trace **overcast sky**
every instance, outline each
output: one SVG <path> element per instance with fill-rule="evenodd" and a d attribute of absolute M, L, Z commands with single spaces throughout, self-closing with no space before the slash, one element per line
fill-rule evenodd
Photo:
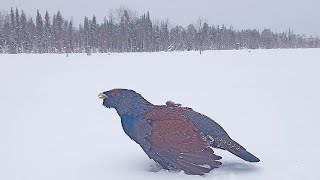
<path fill-rule="evenodd" d="M 98 21 L 102 21 L 104 16 L 107 16 L 110 9 L 116 9 L 121 6 L 125 6 L 140 13 L 150 11 L 152 18 L 163 19 L 168 18 L 172 24 L 185 26 L 196 21 L 200 16 L 207 20 L 208 23 L 218 25 L 224 24 L 228 26 L 232 24 L 235 29 L 250 28 L 259 28 L 257 29 L 269 28 L 278 32 L 292 28 L 295 33 L 320 36 L 320 0 L 0 0 L 0 9 L 9 10 L 11 6 L 23 9 L 29 14 L 35 14 L 37 8 L 43 13 L 47 10 L 51 13 L 60 10 L 65 18 L 69 18 L 73 17 L 75 23 L 82 22 L 84 16 L 92 17 L 93 14 L 97 15 Z"/>

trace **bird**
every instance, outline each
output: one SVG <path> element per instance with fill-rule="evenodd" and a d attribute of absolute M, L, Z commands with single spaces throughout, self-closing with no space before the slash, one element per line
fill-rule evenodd
<path fill-rule="evenodd" d="M 209 117 L 195 111 L 191 108 L 169 101 L 164 105 L 155 105 L 146 100 L 141 94 L 129 89 L 113 89 L 99 94 L 98 97 L 103 100 L 103 106 L 110 108 L 114 108 L 120 117 L 122 127 L 125 133 L 142 148 L 149 158 L 153 160 L 161 166 L 164 170 L 182 171 L 186 174 L 191 175 L 204 175 L 208 173 L 212 170 L 220 166 L 222 157 L 214 153 L 213 148 L 225 150 L 248 162 L 259 162 L 260 160 L 231 138 L 221 126 Z"/>

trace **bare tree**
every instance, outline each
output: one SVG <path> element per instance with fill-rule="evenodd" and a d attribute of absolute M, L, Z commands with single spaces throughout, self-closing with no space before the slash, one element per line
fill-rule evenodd
<path fill-rule="evenodd" d="M 199 45 L 198 49 L 199 47 L 199 51 L 200 55 L 202 54 L 203 50 L 203 45 L 204 37 L 202 33 L 202 29 L 205 21 L 202 17 L 199 17 L 197 21 L 195 27 L 196 25 L 198 33 L 197 37 L 197 40 Z"/>
<path fill-rule="evenodd" d="M 7 19 L 8 13 L 7 12 L 0 10 L 0 28 L 3 27 L 3 26 L 5 22 L 6 17 Z"/>

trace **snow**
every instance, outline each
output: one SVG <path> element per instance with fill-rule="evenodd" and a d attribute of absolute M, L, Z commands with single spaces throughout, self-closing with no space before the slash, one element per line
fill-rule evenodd
<path fill-rule="evenodd" d="M 119 118 L 115 111 L 104 108 L 101 101 L 97 96 L 101 92 L 115 88 L 125 88 L 134 89 L 154 104 L 163 104 L 168 100 L 190 107 L 214 119 L 223 126 L 230 136 L 259 158 L 261 163 L 248 163 L 225 151 L 215 150 L 216 154 L 223 156 L 221 168 L 214 170 L 204 177 L 206 179 L 235 179 L 239 180 L 272 179 L 286 179 L 290 180 L 301 179 L 320 179 L 318 171 L 320 160 L 318 153 L 320 146 L 319 136 L 320 118 L 319 108 L 320 104 L 320 49 L 298 49 L 294 50 L 272 50 L 206 51 L 201 55 L 197 52 L 177 52 L 110 54 L 94 54 L 88 57 L 84 54 L 58 55 L 49 54 L 39 55 L 0 55 L 0 180 L 90 180 L 123 179 L 139 180 L 150 179 L 204 179 L 198 176 L 188 176 L 181 172 L 169 172 L 162 170 L 144 154 L 141 148 L 127 137 L 122 129 Z"/>

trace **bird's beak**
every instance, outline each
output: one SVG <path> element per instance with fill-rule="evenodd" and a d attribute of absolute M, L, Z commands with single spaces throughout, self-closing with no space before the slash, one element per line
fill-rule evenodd
<path fill-rule="evenodd" d="M 104 99 L 102 100 L 109 98 L 103 93 L 101 93 L 97 96 L 101 99 Z"/>

